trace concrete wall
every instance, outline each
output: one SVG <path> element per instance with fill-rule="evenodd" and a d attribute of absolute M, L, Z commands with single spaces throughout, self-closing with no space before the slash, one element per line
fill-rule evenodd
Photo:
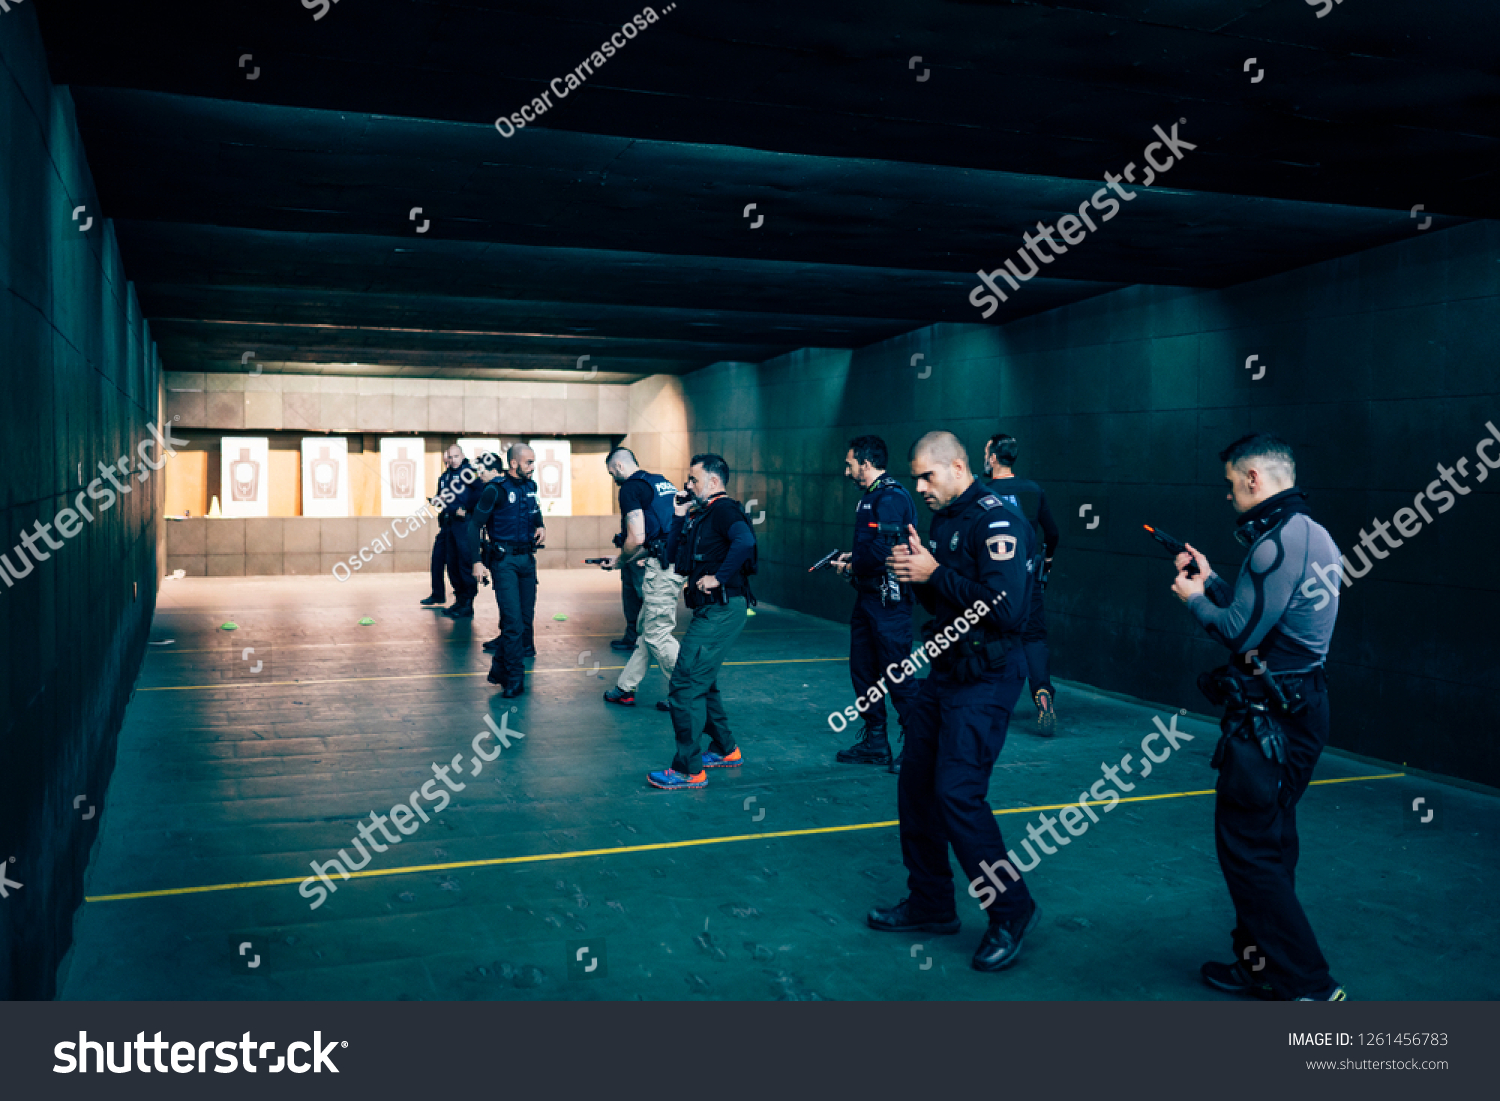
<path fill-rule="evenodd" d="M 0 430 L 7 460 L 0 478 L 0 549 L 23 576 L 0 586 L 0 700 L 0 853 L 8 880 L 23 884 L 0 902 L 0 998 L 49 998 L 58 962 L 68 947 L 89 850 L 102 818 L 98 802 L 112 771 L 119 723 L 143 655 L 161 572 L 160 475 L 134 480 L 136 448 L 158 416 L 161 394 L 159 358 L 121 265 L 112 225 L 101 213 L 66 90 L 51 87 L 32 4 L 0 16 L 0 270 L 0 348 L 4 351 Z M 132 491 L 104 511 L 100 498 L 84 504 L 95 518 L 64 517 L 61 549 L 38 543 L 44 562 L 16 552 L 22 533 L 55 519 L 100 471 L 129 455 Z"/>
<path fill-rule="evenodd" d="M 244 374 L 168 372 L 168 413 L 185 427 L 223 429 L 227 431 L 274 430 L 345 433 L 438 433 L 469 436 L 592 435 L 624 434 L 628 429 L 626 385 L 492 380 L 455 380 L 267 374 L 251 375 L 253 359 Z"/>
<path fill-rule="evenodd" d="M 1500 655 L 1493 624 L 1500 620 L 1500 582 L 1493 567 L 1500 542 L 1500 476 L 1477 481 L 1475 449 L 1500 411 L 1500 223 L 1471 224 L 1220 291 L 1133 287 L 1000 327 L 937 325 L 860 351 L 804 351 L 759 365 L 720 364 L 683 379 L 692 451 L 721 451 L 737 472 L 731 492 L 766 509 L 757 592 L 769 601 L 819 615 L 847 617 L 848 588 L 805 568 L 831 548 L 847 548 L 857 491 L 839 476 L 848 438 L 868 431 L 885 436 L 901 474 L 910 442 L 935 426 L 959 432 L 977 463 L 986 437 L 1007 430 L 1022 442 L 1019 470 L 1045 485 L 1065 531 L 1048 605 L 1057 674 L 1175 706 L 1204 709 L 1194 676 L 1223 660 L 1168 591 L 1171 568 L 1139 528 L 1146 521 L 1193 542 L 1231 576 L 1241 560 L 1216 452 L 1253 428 L 1279 432 L 1293 444 L 1312 508 L 1346 553 L 1374 519 L 1389 520 L 1446 467 L 1467 456 L 1471 492 L 1355 583 L 1344 599 L 1331 657 L 1335 745 L 1386 760 L 1500 786 Z"/>

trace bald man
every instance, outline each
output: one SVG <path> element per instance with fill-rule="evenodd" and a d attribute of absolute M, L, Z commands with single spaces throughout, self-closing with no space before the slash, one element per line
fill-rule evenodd
<path fill-rule="evenodd" d="M 964 445 L 949 432 L 931 432 L 917 440 L 910 453 L 912 478 L 933 515 L 928 543 L 909 525 L 907 543 L 896 547 L 889 562 L 899 581 L 914 585 L 916 598 L 934 618 L 924 627 L 924 647 L 886 673 L 890 679 L 914 677 L 924 663 L 932 666 L 910 710 L 897 795 L 901 845 L 911 895 L 893 907 L 872 909 L 866 920 L 873 929 L 903 933 L 954 934 L 960 929 L 948 852 L 950 846 L 990 922 L 971 963 L 979 971 L 1000 971 L 1016 963 L 1024 936 L 1036 924 L 1038 908 L 1010 860 L 987 797 L 991 775 L 1027 674 L 1021 634 L 1029 607 L 1035 535 L 1026 517 L 975 480 Z"/>
<path fill-rule="evenodd" d="M 501 619 L 501 634 L 487 678 L 489 683 L 501 686 L 503 697 L 514 698 L 525 693 L 525 658 L 535 656 L 533 624 L 537 589 L 536 550 L 542 546 L 546 534 L 534 480 L 535 456 L 531 448 L 517 443 L 508 450 L 508 472 L 501 477 L 499 456 L 485 455 L 486 485 L 476 505 L 469 525 L 468 556 L 476 583 L 491 572 Z M 493 569 L 489 571 L 481 559 L 480 541 L 481 528 L 491 549 Z"/>

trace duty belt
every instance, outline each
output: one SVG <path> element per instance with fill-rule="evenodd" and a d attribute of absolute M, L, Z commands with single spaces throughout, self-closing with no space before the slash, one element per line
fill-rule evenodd
<path fill-rule="evenodd" d="M 494 544 L 502 548 L 509 554 L 535 554 L 535 544 L 527 543 L 509 543 L 499 542 Z"/>

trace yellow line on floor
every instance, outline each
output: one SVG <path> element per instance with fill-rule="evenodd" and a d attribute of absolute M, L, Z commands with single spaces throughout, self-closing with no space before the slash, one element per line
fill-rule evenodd
<path fill-rule="evenodd" d="M 466 861 L 351 872 L 349 878 L 366 878 L 551 861 L 675 849 L 747 841 L 830 834 L 899 826 L 899 820 L 675 841 L 632 846 Z M 85 897 L 86 903 L 167 897 L 270 886 L 299 884 L 309 877 L 276 879 Z M 1210 789 L 1118 798 L 1120 804 L 1210 795 L 1215 793 Z M 1337 778 L 1313 781 L 1311 786 L 1401 778 L 1406 773 L 1392 773 Z M 993 811 L 994 816 L 1021 814 L 1060 809 L 1080 804 L 1073 802 L 1058 805 L 1017 807 Z M 1100 801 L 1085 804 L 1091 806 L 1114 806 Z"/>
<path fill-rule="evenodd" d="M 408 645 L 431 645 L 435 643 L 469 645 L 479 639 L 443 639 L 419 638 L 357 642 L 286 645 L 268 641 L 267 646 L 284 651 L 341 648 L 355 648 Z M 761 628 L 743 631 L 741 638 L 760 634 L 777 635 L 788 633 L 832 633 L 846 634 L 846 630 L 836 627 L 824 628 Z M 235 638 L 227 638 L 223 646 L 204 648 L 148 649 L 147 654 L 153 656 L 201 653 L 219 653 L 236 648 Z M 614 638 L 614 634 L 547 634 L 544 641 L 566 638 Z"/>
<path fill-rule="evenodd" d="M 244 681 L 207 685 L 164 686 L 137 688 L 138 692 L 206 690 L 281 686 L 305 686 L 325 684 L 387 681 L 413 679 L 433 679 L 487 676 L 487 670 L 477 672 L 414 674 L 373 677 L 335 678 L 273 682 Z M 848 662 L 848 657 L 736 661 L 723 662 L 729 666 L 826 662 Z M 574 673 L 589 667 L 581 666 L 526 670 L 527 676 L 542 673 Z M 601 671 L 623 670 L 623 666 L 600 666 Z"/>

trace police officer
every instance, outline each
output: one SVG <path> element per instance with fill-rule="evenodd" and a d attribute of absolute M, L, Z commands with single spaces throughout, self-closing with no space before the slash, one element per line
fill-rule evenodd
<path fill-rule="evenodd" d="M 683 581 L 666 556 L 667 537 L 673 523 L 676 488 L 667 478 L 640 469 L 631 450 L 618 446 L 606 457 L 606 469 L 619 487 L 622 523 L 621 554 L 603 564 L 603 569 L 618 568 L 624 573 L 639 575 L 642 599 L 636 621 L 630 625 L 639 639 L 616 685 L 604 692 L 606 702 L 633 707 L 636 690 L 646 674 L 653 657 L 670 682 L 680 648 L 673 632 L 676 626 L 677 604 Z M 666 702 L 658 701 L 659 710 L 670 710 Z"/>
<path fill-rule="evenodd" d="M 916 507 L 908 491 L 886 471 L 888 454 L 884 439 L 871 435 L 851 439 L 845 459 L 844 475 L 865 491 L 856 508 L 852 550 L 832 563 L 839 573 L 849 577 L 858 593 L 850 624 L 850 672 L 857 698 L 866 702 L 863 733 L 854 745 L 835 754 L 838 762 L 886 765 L 898 773 L 901 765 L 892 759 L 887 731 L 882 672 L 893 663 L 897 665 L 912 652 L 912 586 L 901 584 L 888 572 L 887 559 L 894 545 L 905 542 L 907 530 L 916 524 Z M 918 686 L 911 677 L 896 683 L 885 682 L 903 727 Z"/>
<path fill-rule="evenodd" d="M 1216 787 L 1215 834 L 1218 857 L 1234 907 L 1233 963 L 1208 962 L 1200 970 L 1205 982 L 1221 991 L 1287 1000 L 1345 1001 L 1345 991 L 1333 978 L 1293 886 L 1299 851 L 1295 811 L 1329 736 L 1329 709 L 1324 665 L 1336 620 L 1342 558 L 1328 531 L 1307 515 L 1306 494 L 1295 486 L 1295 460 L 1290 446 L 1271 434 L 1257 433 L 1240 438 L 1221 453 L 1230 500 L 1239 516 L 1234 536 L 1249 551 L 1232 587 L 1212 570 L 1205 556 L 1190 546 L 1177 556 L 1173 590 L 1204 629 L 1234 655 L 1231 665 L 1199 679 L 1212 700 L 1227 705 L 1221 742 L 1212 762 L 1220 771 Z"/>
<path fill-rule="evenodd" d="M 454 521 L 462 518 L 463 493 L 475 480 L 476 475 L 460 448 L 454 445 L 444 451 L 445 470 L 439 475 L 436 495 L 429 499 L 429 504 L 437 508 L 437 527 L 430 562 L 431 586 L 429 596 L 419 602 L 425 606 L 442 606 L 446 604 L 444 573 L 445 567 L 455 592 L 455 610 L 465 606 L 465 595 L 470 590 L 470 577 L 454 537 L 456 526 Z M 467 603 L 471 609 L 473 596 L 469 594 Z"/>
<path fill-rule="evenodd" d="M 1007 434 L 996 434 L 985 445 L 985 470 L 991 492 L 1018 508 L 1032 523 L 1037 542 L 1038 553 L 1033 562 L 1033 594 L 1022 636 L 1032 697 L 1037 710 L 1038 733 L 1045 738 L 1056 734 L 1055 692 L 1050 680 L 1044 597 L 1054 555 L 1060 540 L 1060 533 L 1043 490 L 1036 482 L 1015 476 L 1013 469 L 1019 453 L 1018 440 Z"/>
<path fill-rule="evenodd" d="M 879 931 L 951 934 L 959 931 L 948 851 L 950 843 L 977 899 L 976 885 L 995 879 L 1008 889 L 997 893 L 987 886 L 989 926 L 971 962 L 978 971 L 999 971 L 1014 963 L 1039 910 L 1007 856 L 998 826 L 985 797 L 1026 672 L 1020 636 L 1028 607 L 1033 534 L 1025 517 L 974 480 L 963 445 L 954 435 L 942 431 L 925 434 L 911 449 L 911 467 L 917 490 L 935 514 L 926 547 L 912 527 L 906 546 L 896 548 L 891 560 L 898 580 L 916 585 L 917 599 L 934 617 L 924 630 L 925 646 L 889 675 L 911 675 L 920 657 L 931 661 L 932 671 L 922 684 L 907 724 L 903 766 L 897 786 L 900 836 L 910 895 L 895 906 L 870 910 L 868 924 Z"/>
<path fill-rule="evenodd" d="M 501 620 L 501 637 L 487 678 L 490 683 L 504 686 L 503 697 L 514 698 L 526 691 L 523 658 L 535 655 L 533 627 L 537 580 L 535 554 L 545 540 L 544 520 L 537 499 L 536 485 L 531 476 L 536 464 L 533 449 L 517 443 L 508 450 L 508 473 L 501 477 L 499 456 L 486 455 L 481 476 L 485 483 L 469 523 L 469 555 L 476 583 L 488 573 L 492 577 Z"/>
<path fill-rule="evenodd" d="M 659 789 L 674 790 L 705 787 L 707 767 L 740 767 L 743 758 L 729 728 L 717 682 L 720 667 L 745 624 L 749 606 L 754 600 L 747 578 L 755 569 L 756 542 L 749 519 L 738 502 L 728 497 L 725 491 L 729 470 L 723 457 L 712 453 L 693 456 L 685 493 L 674 498 L 674 515 L 666 553 L 686 582 L 686 601 L 694 616 L 683 639 L 669 686 L 669 702 L 677 747 L 671 768 L 648 773 L 648 782 Z M 700 733 L 709 735 L 709 751 L 701 752 Z"/>

